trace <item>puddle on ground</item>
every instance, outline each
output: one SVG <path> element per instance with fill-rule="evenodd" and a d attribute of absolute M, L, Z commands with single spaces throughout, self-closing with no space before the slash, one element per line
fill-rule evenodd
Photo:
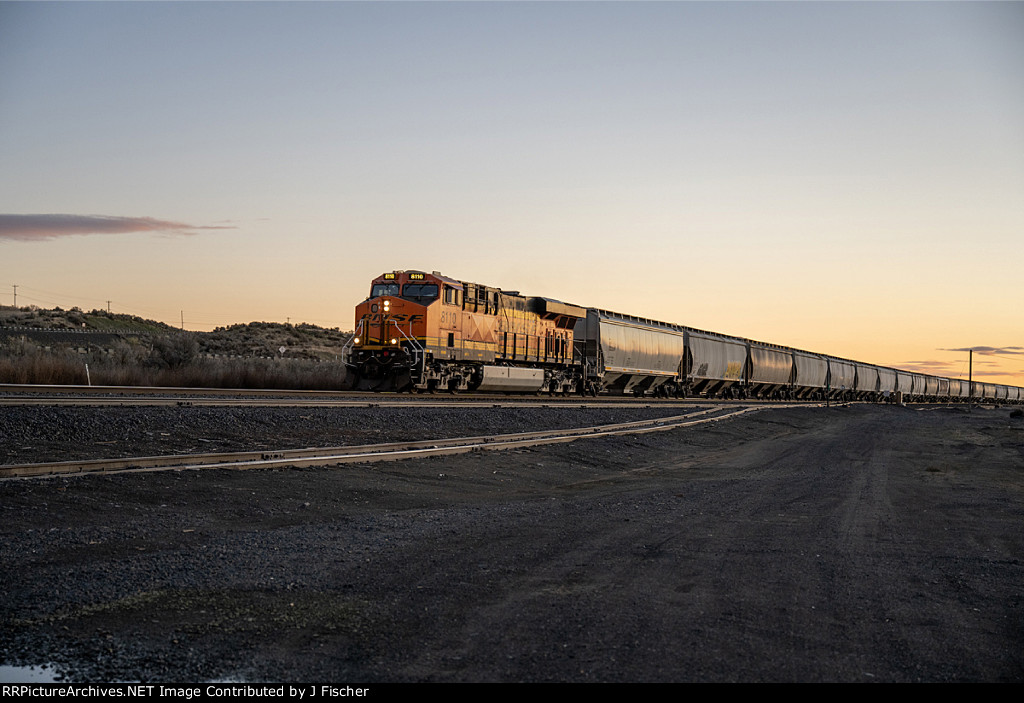
<path fill-rule="evenodd" d="M 36 666 L 22 666 L 0 665 L 0 683 L 58 683 L 56 670 L 51 666 L 44 665 Z"/>

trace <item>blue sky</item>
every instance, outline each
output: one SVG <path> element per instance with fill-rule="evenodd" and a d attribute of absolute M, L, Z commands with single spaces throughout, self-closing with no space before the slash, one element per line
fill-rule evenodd
<path fill-rule="evenodd" d="M 1008 348 L 1024 344 L 1018 301 L 1024 298 L 1024 3 L 432 3 L 0 3 L 0 301 L 15 283 L 24 302 L 119 309 L 205 329 L 251 319 L 307 321 L 348 329 L 370 278 L 385 270 L 411 268 L 883 364 L 934 363 L 959 366 L 959 355 L 939 350 L 984 345 L 1006 350 L 998 370 L 1024 378 L 1024 360 Z M 80 220 L 32 220 L 25 216 L 55 214 Z"/>

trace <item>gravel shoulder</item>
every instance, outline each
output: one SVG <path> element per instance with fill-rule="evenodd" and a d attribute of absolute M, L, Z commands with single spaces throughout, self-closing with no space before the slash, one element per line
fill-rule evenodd
<path fill-rule="evenodd" d="M 196 453 L 345 446 L 578 427 L 685 414 L 695 408 L 687 406 L 658 406 L 626 408 L 587 408 L 552 405 L 548 407 L 512 408 L 438 408 L 354 407 L 350 408 L 184 407 L 92 407 L 18 406 L 0 407 L 4 430 L 0 431 L 0 465 L 6 464 Z"/>
<path fill-rule="evenodd" d="M 995 681 L 1024 681 L 1024 422 L 1006 409 L 855 407 L 772 409 L 708 426 L 534 448 L 366 465 L 266 471 L 187 471 L 0 482 L 0 664 L 54 664 L 67 680 L 209 681 Z M 182 408 L 150 421 L 140 409 L 125 409 L 140 425 L 125 435 L 126 420 L 105 410 L 54 409 L 48 415 L 5 414 L 5 462 L 43 460 L 79 429 L 108 427 L 115 442 L 148 435 L 172 417 L 204 437 L 239 443 L 265 441 L 281 447 L 360 443 L 342 426 L 395 439 L 448 427 L 455 435 L 477 434 L 486 426 L 532 429 L 557 420 L 522 410 L 443 411 L 429 420 L 368 408 L 355 419 L 303 409 L 294 421 L 258 410 Z M 643 418 L 639 411 L 611 410 L 609 421 Z M 593 425 L 594 416 L 568 415 L 556 421 Z"/>

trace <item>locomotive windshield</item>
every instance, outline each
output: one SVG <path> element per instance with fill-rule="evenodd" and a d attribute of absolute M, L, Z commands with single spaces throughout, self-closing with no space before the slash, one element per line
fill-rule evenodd
<path fill-rule="evenodd" d="M 372 287 L 370 298 L 374 298 L 384 296 L 399 296 L 399 284 L 395 283 L 376 283 Z"/>
<path fill-rule="evenodd" d="M 428 299 L 434 299 L 438 297 L 438 285 L 433 283 L 415 284 L 409 283 L 404 286 L 402 297 L 406 299 L 413 299 L 417 300 Z"/>

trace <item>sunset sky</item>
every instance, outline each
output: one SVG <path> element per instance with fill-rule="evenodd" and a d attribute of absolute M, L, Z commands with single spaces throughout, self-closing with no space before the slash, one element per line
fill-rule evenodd
<path fill-rule="evenodd" d="M 966 378 L 968 348 L 975 348 L 974 377 L 1024 385 L 1024 3 L 602 2 L 0 3 L 0 304 L 30 305 L 112 309 L 202 330 L 252 320 L 301 322 L 352 329 L 355 304 L 365 297 L 371 277 L 395 269 L 437 270 L 456 278 L 869 362 Z"/>

